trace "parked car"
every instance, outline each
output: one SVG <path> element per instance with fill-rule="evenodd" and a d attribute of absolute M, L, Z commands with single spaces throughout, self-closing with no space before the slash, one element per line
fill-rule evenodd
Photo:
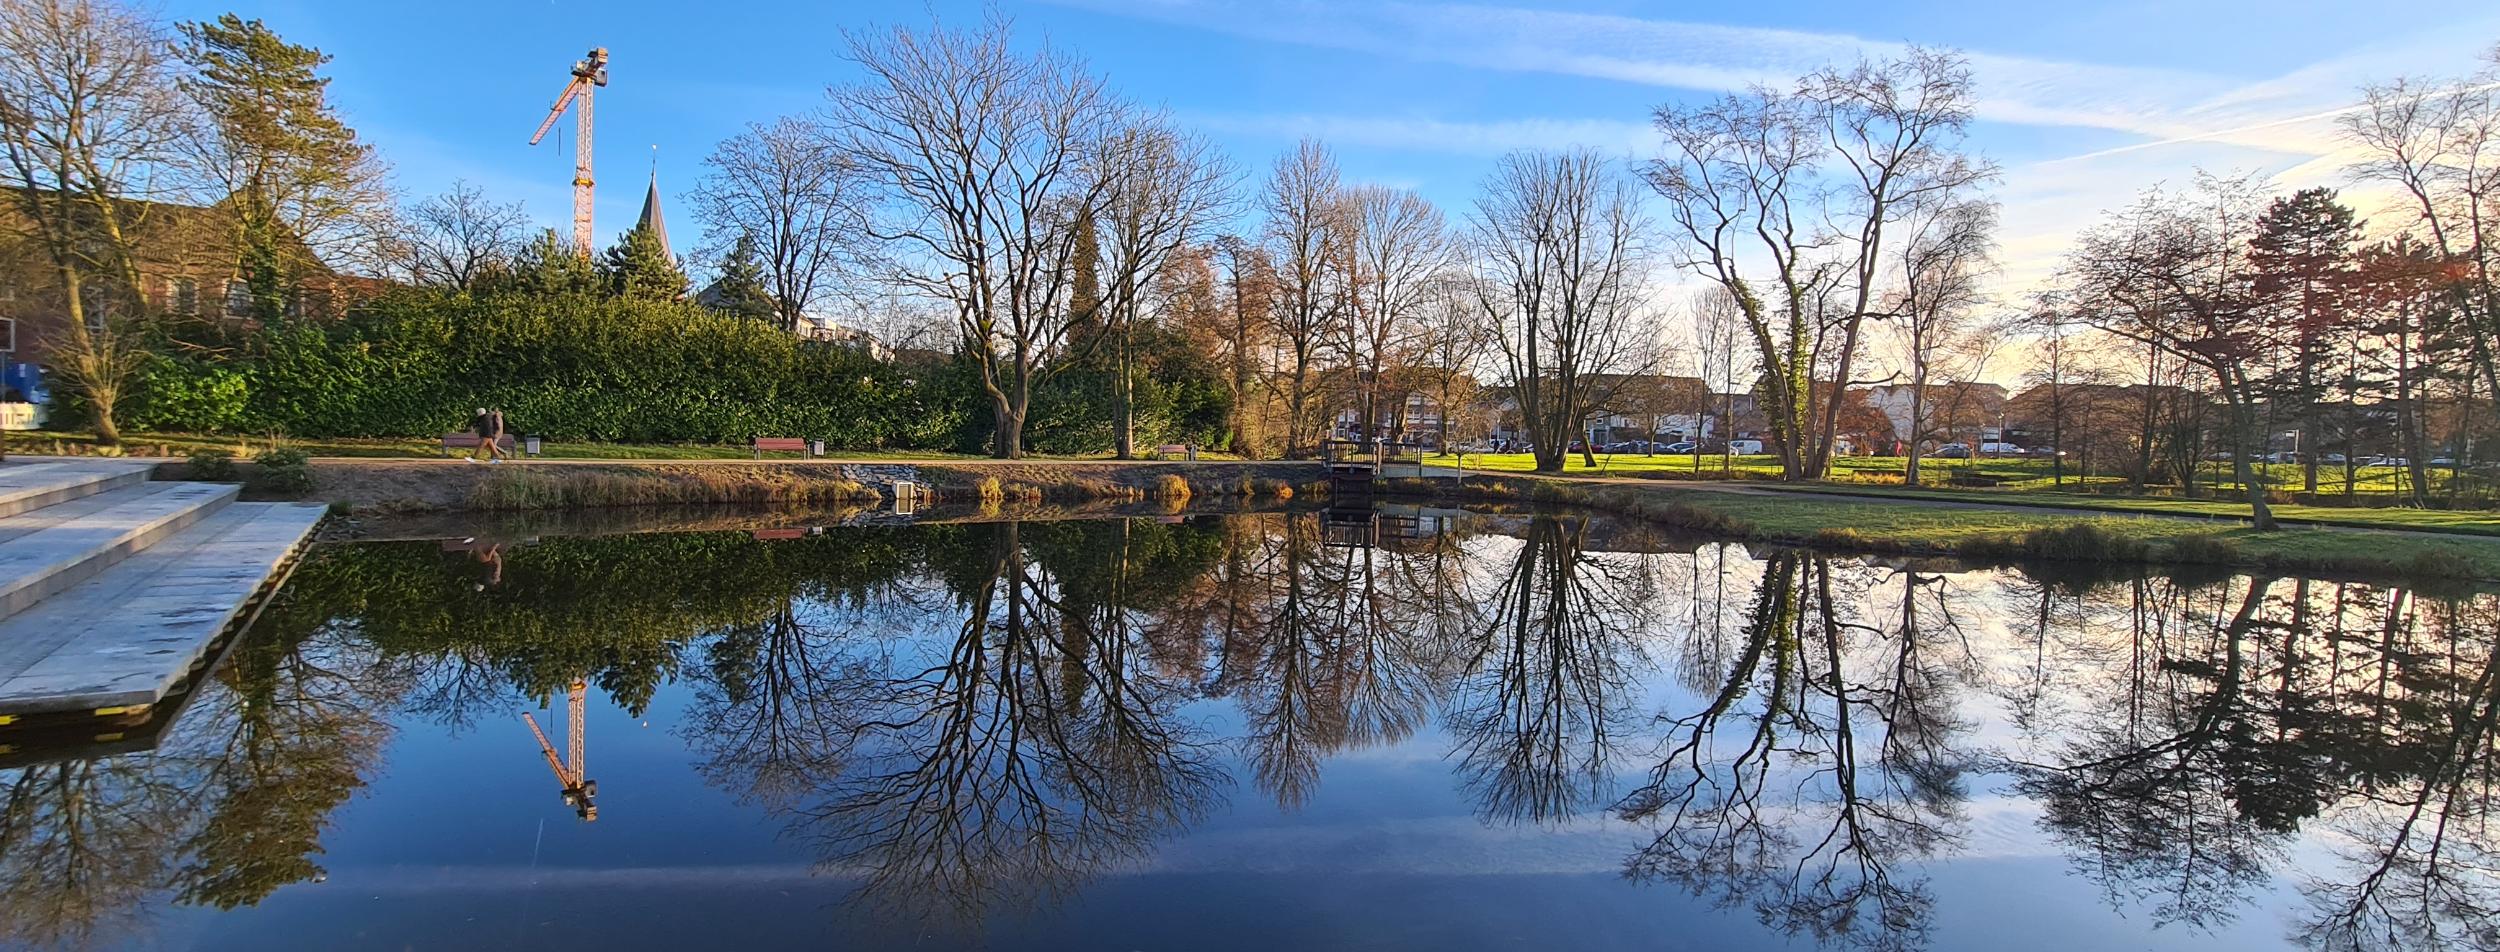
<path fill-rule="evenodd" d="M 1728 442 L 1729 452 L 1734 455 L 1762 455 L 1765 449 L 1762 441 L 1756 440 L 1739 439 Z"/>
<path fill-rule="evenodd" d="M 1985 456 L 2019 456 L 2025 453 L 2024 448 L 2018 445 L 2006 442 L 1983 442 L 1980 446 L 1980 453 Z"/>
<path fill-rule="evenodd" d="M 1938 446 L 1935 450 L 1928 454 L 1930 457 L 1942 459 L 1966 459 L 1971 457 L 1971 451 L 1968 444 L 1959 442 L 1953 442 Z"/>
<path fill-rule="evenodd" d="M 1700 445 L 1691 441 L 1683 441 L 1665 445 L 1660 448 L 1660 452 L 1679 455 L 1697 453 Z"/>
<path fill-rule="evenodd" d="M 2429 460 L 2427 465 L 2432 468 L 2449 469 L 2457 468 L 2458 461 L 2450 456 L 2443 455 Z"/>
<path fill-rule="evenodd" d="M 2297 464 L 2303 462 L 2303 454 L 2296 451 L 2280 451 L 2260 457 L 2263 462 L 2278 464 Z"/>
<path fill-rule="evenodd" d="M 2345 464 L 2348 460 L 2346 454 L 2336 453 L 2322 454 L 2318 459 L 2323 464 L 2331 464 L 2340 465 Z"/>
<path fill-rule="evenodd" d="M 2027 451 L 2026 455 L 2038 457 L 2059 457 L 2067 455 L 2065 451 L 2046 447 L 2033 447 Z"/>

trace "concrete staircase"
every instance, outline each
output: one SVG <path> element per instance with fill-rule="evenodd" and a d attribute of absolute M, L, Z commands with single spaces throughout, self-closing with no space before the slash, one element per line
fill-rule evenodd
<path fill-rule="evenodd" d="M 111 460 L 17 461 L 0 463 L 0 727 L 30 716 L 63 714 L 138 715 L 187 682 L 212 645 L 302 544 L 326 510 L 317 504 L 237 502 L 238 487 L 228 484 L 147 481 L 150 464 Z"/>

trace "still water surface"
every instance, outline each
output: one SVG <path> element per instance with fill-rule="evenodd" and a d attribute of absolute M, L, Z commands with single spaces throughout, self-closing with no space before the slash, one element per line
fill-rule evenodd
<path fill-rule="evenodd" d="M 2500 945 L 2498 598 L 2296 577 L 2028 572 L 1754 549 L 1578 515 L 1447 515 L 1391 524 L 1374 545 L 1306 513 L 834 529 L 794 538 L 718 533 L 335 545 L 318 550 L 213 680 L 147 750 L 21 754 L 0 772 L 0 942 L 39 947 L 211 949 L 733 948 L 1254 949 L 2053 949 L 2492 948 Z M 580 734 L 566 724 L 574 685 L 583 697 Z"/>

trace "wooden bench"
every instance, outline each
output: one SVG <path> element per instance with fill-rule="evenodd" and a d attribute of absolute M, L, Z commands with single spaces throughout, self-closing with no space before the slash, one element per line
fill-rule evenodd
<path fill-rule="evenodd" d="M 441 446 L 448 453 L 460 449 L 474 450 L 483 440 L 478 434 L 466 432 L 446 433 L 441 439 Z M 497 447 L 507 455 L 513 454 L 516 446 L 516 440 L 511 434 L 505 434 L 497 438 Z"/>
<path fill-rule="evenodd" d="M 755 457 L 759 460 L 764 452 L 796 452 L 806 455 L 813 455 L 808 441 L 802 438 L 777 438 L 757 437 L 751 442 Z"/>
<path fill-rule="evenodd" d="M 1189 446 L 1181 444 L 1164 444 L 1153 447 L 1153 451 L 1159 458 L 1172 459 L 1192 459 Z"/>

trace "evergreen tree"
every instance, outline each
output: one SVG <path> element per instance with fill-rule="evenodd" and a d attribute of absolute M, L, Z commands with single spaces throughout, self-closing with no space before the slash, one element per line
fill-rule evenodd
<path fill-rule="evenodd" d="M 608 292 L 615 296 L 647 300 L 672 301 L 682 299 L 687 291 L 689 281 L 654 234 L 638 227 L 629 231 L 607 251 L 600 271 Z"/>
<path fill-rule="evenodd" d="M 713 287 L 712 309 L 722 313 L 768 322 L 781 323 L 771 294 L 765 285 L 762 266 L 753 237 L 742 233 L 732 246 L 721 267 L 720 275 Z M 796 330 L 785 325 L 783 330 Z"/>
<path fill-rule="evenodd" d="M 245 20 L 229 12 L 214 20 L 180 24 L 180 56 L 193 72 L 180 83 L 209 121 L 211 134 L 197 137 L 198 168 L 224 188 L 238 238 L 238 270 L 251 290 L 254 314 L 265 320 L 281 316 L 298 277 L 323 265 L 313 257 L 316 245 L 352 255 L 346 245 L 368 241 L 378 233 L 376 216 L 389 205 L 381 165 L 370 146 L 360 142 L 326 98 L 328 79 L 318 72 L 331 58 L 316 48 L 288 43 L 259 20 Z"/>
<path fill-rule="evenodd" d="M 605 286 L 601 275 L 552 229 L 543 229 L 539 236 L 527 245 L 515 256 L 509 273 L 496 275 L 483 285 L 486 291 L 544 297 L 597 292 Z"/>
<path fill-rule="evenodd" d="M 2274 200 L 2256 224 L 2257 232 L 2248 242 L 2253 293 L 2277 329 L 2270 397 L 2293 414 L 2300 433 L 2304 492 L 2318 492 L 2318 457 L 2326 436 L 2323 399 L 2343 374 L 2336 365 L 2352 363 L 2347 344 L 2352 311 L 2350 301 L 2355 263 L 2353 249 L 2362 228 L 2354 211 L 2338 201 L 2333 189 L 2311 188 Z"/>

